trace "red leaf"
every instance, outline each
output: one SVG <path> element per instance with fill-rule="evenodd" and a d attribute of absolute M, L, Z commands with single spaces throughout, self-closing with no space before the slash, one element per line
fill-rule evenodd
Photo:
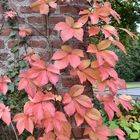
<path fill-rule="evenodd" d="M 82 25 L 82 24 L 79 23 L 81 22 L 74 22 L 73 18 L 72 17 L 68 17 L 68 15 L 65 20 L 65 22 L 59 22 L 59 23 L 55 25 L 55 30 L 59 31 L 62 33 L 60 34 L 63 41 L 64 42 L 65 42 L 72 38 L 73 37 L 74 37 L 79 40 L 82 41 L 83 39 L 83 32 L 84 34 L 82 27 L 81 29 Z"/>
<path fill-rule="evenodd" d="M 46 134 L 47 133 L 51 131 L 51 130 L 55 130 L 59 132 L 60 130 L 61 132 L 63 128 L 63 124 L 67 122 L 67 120 L 65 116 L 62 112 L 56 111 L 58 112 L 54 112 L 54 114 L 50 114 L 48 113 L 47 112 L 46 117 L 43 121 L 43 122 L 45 129 Z"/>
<path fill-rule="evenodd" d="M 107 38 L 111 36 L 111 35 L 115 35 L 113 36 L 118 37 L 118 32 L 117 31 L 113 26 L 109 25 L 104 25 L 106 26 L 103 26 L 101 30 L 102 30 L 105 36 L 105 38 Z"/>
<path fill-rule="evenodd" d="M 43 135 L 43 137 L 40 137 L 39 140 L 49 140 L 47 139 L 51 140 L 55 140 L 55 134 L 53 132 L 49 132 L 49 133 L 46 134 L 45 132 Z"/>
<path fill-rule="evenodd" d="M 37 1 L 31 4 L 31 8 L 36 11 L 39 11 L 41 15 L 42 14 L 48 14 L 49 12 L 49 6 L 53 8 L 56 8 L 57 4 L 56 5 L 55 0 L 47 1 L 41 0 L 37 0 Z"/>
<path fill-rule="evenodd" d="M 100 28 L 96 27 L 91 27 L 89 30 L 89 36 L 94 36 L 99 34 L 100 30 Z"/>
<path fill-rule="evenodd" d="M 125 134 L 122 130 L 118 128 L 119 129 L 114 129 L 113 132 L 119 139 L 120 140 L 126 140 L 124 136 Z"/>
<path fill-rule="evenodd" d="M 31 79 L 28 78 L 28 74 L 26 73 L 24 74 L 20 74 L 19 77 L 22 78 L 20 81 L 18 85 L 18 90 L 23 90 L 24 88 L 28 95 L 29 93 L 29 96 L 34 97 L 35 94 L 37 89 L 35 85 L 31 80 Z"/>
<path fill-rule="evenodd" d="M 133 108 L 131 104 L 132 100 L 132 97 L 124 94 L 122 96 L 121 94 L 118 98 L 117 97 L 115 101 L 120 104 L 124 107 L 126 111 L 132 110 Z"/>
<path fill-rule="evenodd" d="M 27 115 L 23 113 L 18 113 L 20 114 L 15 115 L 13 121 L 18 123 L 17 124 L 17 126 L 16 124 L 19 134 L 22 134 L 24 130 L 25 129 L 31 133 L 33 133 L 34 124 L 33 123 L 33 118 L 32 117 Z"/>
<path fill-rule="evenodd" d="M 108 115 L 109 119 L 109 121 L 113 121 L 112 120 L 114 116 L 115 111 L 118 117 L 119 116 L 121 115 L 120 108 L 119 110 L 118 106 L 114 100 L 115 99 L 113 95 L 109 94 L 102 96 L 98 94 L 97 96 L 98 100 L 103 101 L 104 107 L 104 109 Z"/>
<path fill-rule="evenodd" d="M 124 46 L 121 42 L 117 41 L 110 37 L 110 39 L 114 45 L 118 46 L 125 54 L 127 54 L 126 51 L 125 47 Z"/>
<path fill-rule="evenodd" d="M 5 96 L 8 90 L 7 82 L 8 83 L 12 82 L 11 81 L 9 78 L 5 77 L 1 77 L 0 80 L 0 92 L 2 92 Z"/>
<path fill-rule="evenodd" d="M 81 62 L 80 57 L 84 57 L 83 52 L 82 50 L 78 49 L 73 49 L 69 46 L 65 45 L 61 47 L 62 49 L 62 51 L 55 52 L 52 58 L 53 60 L 57 60 L 55 62 L 55 66 L 60 69 L 63 69 L 67 67 L 69 63 L 73 68 L 76 68 Z M 61 56 L 64 52 L 65 55 L 63 57 Z"/>
<path fill-rule="evenodd" d="M 118 28 L 124 31 L 134 39 L 138 39 L 138 36 L 131 32 L 126 29 L 122 28 Z"/>
<path fill-rule="evenodd" d="M 63 102 L 65 105 L 64 109 L 66 113 L 70 116 L 71 116 L 76 112 L 77 112 L 81 115 L 83 116 L 85 114 L 85 110 L 86 108 L 90 108 L 92 107 L 92 103 L 90 98 L 89 97 L 85 95 L 80 95 L 82 94 L 84 90 L 84 86 L 79 85 L 75 85 L 69 90 L 69 94 L 65 94 L 63 100 Z"/>
<path fill-rule="evenodd" d="M 1 117 L 3 121 L 8 125 L 11 123 L 11 118 L 10 109 L 7 107 L 2 103 L 0 103 L 0 119 Z"/>
<path fill-rule="evenodd" d="M 76 123 L 78 127 L 84 122 L 84 118 L 82 117 L 81 117 L 77 112 L 74 116 Z"/>
<path fill-rule="evenodd" d="M 68 116 L 72 116 L 75 112 L 75 107 L 74 102 L 70 102 L 69 104 L 64 107 L 64 111 L 66 112 Z"/>
<path fill-rule="evenodd" d="M 108 140 L 108 137 L 111 136 L 111 132 L 107 126 L 98 125 L 95 131 L 94 131 L 90 128 L 86 128 L 84 134 L 85 135 L 89 135 L 90 139 L 93 140 Z"/>

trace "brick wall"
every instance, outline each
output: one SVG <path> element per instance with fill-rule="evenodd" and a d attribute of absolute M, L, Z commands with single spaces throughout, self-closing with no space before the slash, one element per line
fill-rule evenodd
<path fill-rule="evenodd" d="M 57 32 L 53 30 L 55 24 L 59 22 L 64 20 L 65 15 L 68 15 L 74 17 L 75 19 L 79 17 L 78 16 L 79 11 L 85 8 L 85 4 L 86 0 L 73 0 L 70 2 L 63 2 L 59 1 L 58 4 L 56 11 L 52 9 L 50 14 L 49 21 L 48 21 L 44 15 L 40 15 L 40 14 L 36 12 L 31 10 L 29 6 L 33 2 L 37 0 L 8 0 L 8 5 L 9 7 L 17 12 L 19 16 L 17 21 L 20 28 L 21 27 L 28 27 L 32 29 L 32 34 L 29 38 L 28 40 L 28 44 L 36 50 L 43 58 L 43 59 L 47 61 L 51 55 L 49 51 L 49 47 L 47 43 L 46 37 L 47 33 L 46 28 L 47 26 L 49 29 L 50 39 L 50 43 L 53 48 L 53 51 L 60 49 L 62 43 L 58 33 Z M 9 36 L 11 32 L 11 30 L 7 23 L 5 23 L 2 30 L 0 34 L 0 74 L 2 74 L 6 72 L 7 68 L 8 68 L 12 67 L 7 62 L 15 59 L 15 57 L 10 51 L 11 48 L 14 47 L 18 40 L 14 39 L 9 39 Z M 65 73 L 60 77 L 60 81 L 57 85 L 58 91 L 62 91 L 64 92 L 67 87 L 70 87 L 80 81 L 78 79 L 74 79 Z M 74 39 L 73 39 L 68 42 L 69 44 L 73 44 L 74 47 L 81 47 L 83 44 L 78 41 Z M 0 4 L 0 27 L 2 26 L 3 22 L 2 17 L 4 12 Z M 17 55 L 22 55 L 26 52 L 25 51 L 22 46 L 18 46 L 20 47 L 20 54 Z M 82 132 L 77 129 L 73 130 L 78 137 L 79 137 Z"/>
<path fill-rule="evenodd" d="M 45 36 L 47 35 L 46 26 L 49 26 L 50 40 L 50 42 L 53 48 L 53 51 L 59 49 L 62 43 L 58 33 L 57 32 L 53 30 L 55 24 L 59 22 L 64 20 L 65 15 L 74 16 L 72 17 L 77 18 L 79 11 L 84 8 L 85 4 L 85 0 L 74 0 L 70 2 L 64 2 L 58 1 L 58 5 L 56 10 L 52 9 L 50 14 L 49 21 L 47 21 L 45 16 L 31 10 L 32 9 L 28 6 L 33 2 L 37 0 L 8 0 L 8 5 L 9 7 L 17 12 L 19 16 L 18 19 L 18 23 L 19 27 L 27 27 L 31 28 L 33 32 L 29 39 L 28 40 L 28 44 L 32 47 L 47 61 L 50 56 L 49 47 L 46 40 Z M 11 32 L 11 30 L 7 23 L 6 22 L 0 34 L 0 74 L 3 74 L 10 66 L 7 62 L 15 59 L 13 58 L 15 58 L 11 52 L 10 54 L 10 49 L 16 44 L 18 40 L 14 39 L 9 39 L 9 36 Z M 61 80 L 66 82 L 64 84 L 65 88 L 69 83 L 69 85 L 73 84 L 70 77 L 65 77 Z M 3 23 L 2 16 L 4 11 L 3 10 L 1 5 L 0 10 L 0 28 Z M 75 48 L 81 44 L 75 40 L 72 40 L 67 43 L 74 44 Z M 20 54 L 23 55 L 25 52 L 22 46 L 18 46 L 21 48 Z M 70 80 L 71 82 L 70 84 L 69 82 Z"/>

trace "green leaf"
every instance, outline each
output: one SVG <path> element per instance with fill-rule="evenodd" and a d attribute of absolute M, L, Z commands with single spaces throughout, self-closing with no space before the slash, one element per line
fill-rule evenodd
<path fill-rule="evenodd" d="M 10 72 L 9 72 L 8 76 L 9 78 L 13 78 L 18 75 L 18 71 L 15 69 L 14 69 Z"/>
<path fill-rule="evenodd" d="M 11 93 L 14 92 L 15 87 L 14 84 L 10 84 L 8 87 L 8 88 Z"/>
<path fill-rule="evenodd" d="M 120 126 L 124 128 L 125 127 L 129 125 L 127 121 L 125 120 L 121 120 L 120 125 Z"/>
<path fill-rule="evenodd" d="M 132 132 L 132 131 L 129 127 L 124 127 L 124 129 L 127 133 L 129 136 Z"/>
<path fill-rule="evenodd" d="M 19 64 L 20 68 L 25 68 L 27 65 L 28 64 L 24 61 L 20 61 Z"/>
<path fill-rule="evenodd" d="M 16 46 L 12 48 L 11 51 L 12 53 L 16 53 L 19 49 L 19 48 L 20 47 Z"/>
<path fill-rule="evenodd" d="M 116 129 L 120 127 L 115 123 L 117 122 L 113 121 L 111 122 L 110 123 L 109 127 L 111 130 Z"/>
<path fill-rule="evenodd" d="M 132 124 L 133 128 L 137 131 L 140 131 L 140 123 L 136 122 Z"/>
<path fill-rule="evenodd" d="M 139 133 L 135 132 L 133 132 L 132 134 L 131 132 L 130 138 L 133 139 L 137 140 L 139 137 Z"/>

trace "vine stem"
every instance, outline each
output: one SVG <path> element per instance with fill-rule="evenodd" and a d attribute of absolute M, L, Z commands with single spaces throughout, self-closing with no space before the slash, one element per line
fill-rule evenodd
<path fill-rule="evenodd" d="M 16 140 L 20 140 L 18 138 L 18 136 L 16 132 L 15 128 L 11 120 L 11 125 L 16 138 Z"/>

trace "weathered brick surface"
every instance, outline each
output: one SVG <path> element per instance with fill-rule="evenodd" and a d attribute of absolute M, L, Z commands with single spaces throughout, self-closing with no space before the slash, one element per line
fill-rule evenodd
<path fill-rule="evenodd" d="M 60 49 L 62 42 L 59 36 L 58 32 L 54 31 L 53 29 L 55 24 L 61 21 L 65 21 L 65 15 L 73 16 L 76 20 L 77 19 L 79 11 L 85 7 L 85 4 L 86 0 L 74 0 L 69 3 L 65 1 L 64 3 L 60 0 L 58 2 L 57 10 L 51 9 L 50 19 L 49 17 L 49 22 L 47 21 L 46 20 L 44 15 L 41 15 L 30 8 L 30 4 L 37 0 L 8 0 L 9 2 L 9 7 L 17 12 L 20 17 L 17 18 L 18 26 L 21 27 L 27 27 L 32 29 L 32 34 L 29 38 L 27 47 L 31 46 L 32 47 L 40 54 L 43 59 L 47 61 L 50 57 L 51 55 L 49 51 L 50 49 L 47 43 L 45 35 L 46 36 L 47 34 L 46 27 L 49 27 L 50 39 L 51 46 L 52 46 L 54 51 Z M 9 36 L 11 32 L 10 26 L 6 23 L 5 24 L 3 28 L 0 32 L 0 74 L 2 74 L 6 72 L 8 66 L 8 60 L 14 60 L 14 57 L 12 53 L 10 53 L 10 49 L 15 46 L 18 42 L 18 39 L 9 39 Z M 69 75 L 62 75 L 64 76 L 60 76 L 60 80 L 56 87 L 57 87 L 60 94 L 62 90 L 67 91 L 65 90 L 80 81 L 79 80 L 68 76 Z M 74 40 L 72 40 L 67 42 L 67 43 L 74 44 L 74 47 L 81 47 L 81 43 L 78 42 Z M 4 12 L 2 7 L 0 4 L 0 29 L 1 27 L 3 22 L 2 18 L 3 16 L 3 12 Z M 75 128 L 74 130 L 74 134 L 79 138 L 83 132 L 83 131 L 80 130 Z M 22 46 L 18 46 L 21 47 L 21 54 L 23 55 L 24 51 L 22 51 Z M 88 140 L 86 139 L 81 139 L 84 140 Z M 61 71 L 64 72 L 66 71 Z"/>
<path fill-rule="evenodd" d="M 4 47 L 4 41 L 2 40 L 0 40 L 0 49 L 3 49 Z"/>

